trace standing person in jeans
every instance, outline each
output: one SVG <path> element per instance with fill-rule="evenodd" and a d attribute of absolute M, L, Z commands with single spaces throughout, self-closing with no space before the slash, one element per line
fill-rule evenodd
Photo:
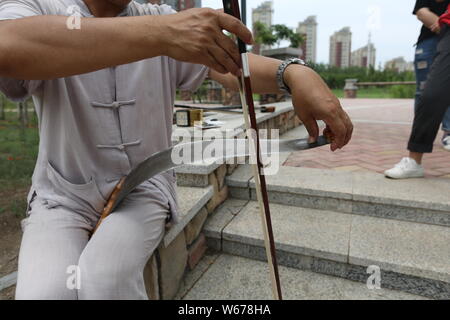
<path fill-rule="evenodd" d="M 421 164 L 424 153 L 431 153 L 433 149 L 433 145 L 439 130 L 440 124 L 450 104 L 450 95 L 449 91 L 450 87 L 450 4 L 448 4 L 447 11 L 439 18 L 440 40 L 437 49 L 437 53 L 427 79 L 423 92 L 418 99 L 414 122 L 410 139 L 408 144 L 409 156 L 405 158 L 393 168 L 385 172 L 386 177 L 397 179 L 424 177 L 424 170 Z"/>
<path fill-rule="evenodd" d="M 417 44 L 415 59 L 415 69 L 417 84 L 415 107 L 417 108 L 418 98 L 422 93 L 434 58 L 436 54 L 437 47 L 439 40 L 439 34 L 441 30 L 439 23 L 439 16 L 445 13 L 447 7 L 450 2 L 449 0 L 417 0 L 415 7 L 413 12 L 423 24 L 423 25 Z M 442 129 L 444 132 L 442 139 L 442 143 L 445 150 L 450 151 L 450 107 L 446 113 L 442 125 Z"/>

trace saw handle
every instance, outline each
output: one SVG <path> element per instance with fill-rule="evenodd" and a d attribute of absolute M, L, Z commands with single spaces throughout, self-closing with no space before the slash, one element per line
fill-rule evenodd
<path fill-rule="evenodd" d="M 123 187 L 125 181 L 125 177 L 123 177 L 116 186 L 110 196 L 106 205 L 103 210 L 102 214 L 96 226 L 93 231 L 91 236 L 95 233 L 105 218 L 107 218 L 112 212 L 113 206 L 114 206 L 118 196 Z"/>

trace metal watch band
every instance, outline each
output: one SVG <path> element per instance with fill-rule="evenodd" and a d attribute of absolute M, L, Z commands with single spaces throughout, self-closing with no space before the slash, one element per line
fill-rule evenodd
<path fill-rule="evenodd" d="M 284 74 L 288 66 L 292 64 L 297 64 L 305 66 L 308 66 L 306 62 L 304 60 L 297 58 L 292 58 L 284 61 L 279 67 L 277 71 L 277 82 L 280 89 L 282 91 L 288 94 L 291 94 L 291 90 L 286 84 L 284 81 Z"/>

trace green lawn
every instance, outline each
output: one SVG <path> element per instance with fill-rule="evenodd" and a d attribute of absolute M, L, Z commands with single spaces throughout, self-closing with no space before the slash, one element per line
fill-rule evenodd
<path fill-rule="evenodd" d="M 408 86 L 402 85 L 404 86 L 380 87 L 359 88 L 357 98 L 387 99 L 404 98 L 413 99 L 415 94 L 415 86 Z M 344 89 L 333 89 L 333 93 L 339 98 L 344 98 Z"/>
<path fill-rule="evenodd" d="M 35 113 L 29 113 L 30 121 L 28 126 L 23 129 L 18 120 L 18 114 L 15 112 L 6 112 L 6 120 L 0 120 L 0 213 L 7 212 L 22 216 L 25 212 L 26 204 L 25 196 L 31 182 L 31 178 L 37 157 L 39 140 Z"/>
<path fill-rule="evenodd" d="M 8 110 L 15 110 L 17 107 L 16 103 L 13 102 L 5 98 L 4 97 L 5 101 L 4 99 L 5 105 L 5 109 Z M 0 98 L 1 99 L 3 97 L 0 97 Z M 1 92 L 0 94 L 1 95 Z"/>

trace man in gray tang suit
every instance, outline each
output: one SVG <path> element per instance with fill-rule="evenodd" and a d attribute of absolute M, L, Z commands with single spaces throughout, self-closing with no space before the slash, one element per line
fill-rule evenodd
<path fill-rule="evenodd" d="M 162 239 L 167 221 L 178 222 L 174 172 L 157 175 L 136 188 L 104 222 L 90 239 L 90 234 L 97 223 L 105 203 L 118 181 L 151 154 L 170 147 L 175 89 L 195 90 L 208 75 L 225 86 L 237 90 L 239 86 L 235 76 L 240 74 L 240 59 L 236 44 L 222 32 L 226 29 L 251 45 L 252 36 L 249 30 L 236 19 L 220 11 L 204 8 L 175 13 L 170 7 L 163 5 L 142 4 L 127 0 L 1 0 L 0 5 L 0 88 L 10 99 L 19 101 L 33 95 L 39 122 L 40 142 L 39 153 L 28 198 L 27 218 L 23 222 L 24 233 L 20 252 L 16 299 L 147 299 L 143 278 L 143 270 L 149 258 Z M 317 74 L 306 66 L 292 63 L 282 71 L 284 84 L 291 89 L 295 107 L 313 139 L 320 133 L 315 120 L 324 120 L 335 139 L 331 146 L 333 151 L 346 145 L 352 136 L 352 124 L 337 100 Z M 251 55 L 250 64 L 255 93 L 277 93 L 281 91 L 277 76 L 282 61 Z M 79 271 L 80 287 L 73 288 L 67 285 L 70 267 Z"/>

